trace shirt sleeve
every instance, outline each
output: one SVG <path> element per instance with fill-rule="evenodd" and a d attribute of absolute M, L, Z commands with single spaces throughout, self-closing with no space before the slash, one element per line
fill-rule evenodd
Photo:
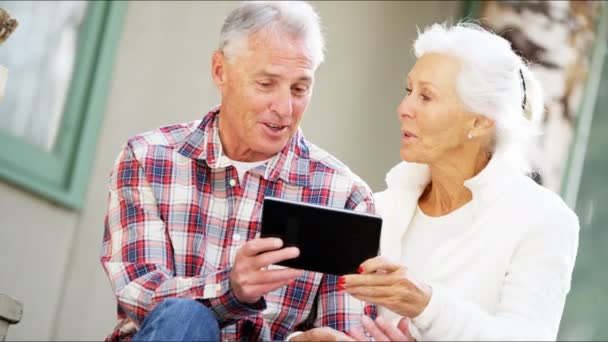
<path fill-rule="evenodd" d="M 154 194 L 143 169 L 130 146 L 126 145 L 118 157 L 110 177 L 108 205 L 101 254 L 101 263 L 110 281 L 119 306 L 134 323 L 139 326 L 147 314 L 157 306 L 163 299 L 173 297 L 191 298 L 200 301 L 211 308 L 217 316 L 221 326 L 229 324 L 245 316 L 257 314 L 266 307 L 263 299 L 252 305 L 247 305 L 238 301 L 230 289 L 229 279 L 230 269 L 225 269 L 209 274 L 192 277 L 177 277 L 174 270 L 173 247 L 169 238 L 166 224 L 161 217 Z"/>
<path fill-rule="evenodd" d="M 411 321 L 413 336 L 419 340 L 555 340 L 570 284 L 578 243 L 578 219 L 569 209 L 567 215 L 543 215 L 542 222 L 538 222 L 520 243 L 513 256 L 505 278 L 500 300 L 495 312 L 488 312 L 469 302 L 461 300 L 447 289 L 433 284 L 433 294 L 426 309 Z"/>

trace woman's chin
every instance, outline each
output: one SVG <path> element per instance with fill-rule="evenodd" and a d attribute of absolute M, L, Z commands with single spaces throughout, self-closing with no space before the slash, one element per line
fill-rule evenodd
<path fill-rule="evenodd" d="M 421 161 L 417 158 L 415 153 L 410 149 L 402 147 L 400 150 L 400 159 L 406 162 L 420 163 L 423 161 Z"/>

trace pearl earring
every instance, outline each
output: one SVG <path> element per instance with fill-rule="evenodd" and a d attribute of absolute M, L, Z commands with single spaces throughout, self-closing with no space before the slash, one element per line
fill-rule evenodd
<path fill-rule="evenodd" d="M 473 137 L 472 133 L 470 132 L 468 132 L 467 137 L 470 141 Z"/>

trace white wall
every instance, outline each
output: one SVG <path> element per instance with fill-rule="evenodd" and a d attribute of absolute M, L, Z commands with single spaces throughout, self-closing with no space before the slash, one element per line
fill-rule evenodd
<path fill-rule="evenodd" d="M 105 181 L 120 147 L 129 136 L 164 125 L 198 119 L 220 99 L 209 77 L 210 54 L 215 46 L 223 18 L 237 3 L 231 2 L 136 2 L 129 3 L 123 35 L 119 45 L 112 84 L 84 207 L 80 212 L 68 211 L 11 186 L 0 183 L 0 291 L 16 296 L 24 302 L 24 316 L 21 323 L 9 329 L 8 340 L 98 340 L 104 338 L 115 324 L 115 304 L 108 283 L 98 260 L 106 201 Z M 413 61 L 410 50 L 418 26 L 457 17 L 461 11 L 460 2 L 429 1 L 379 2 L 315 2 L 324 24 L 328 42 L 326 61 L 318 70 L 313 99 L 302 125 L 306 136 L 344 161 L 376 190 L 383 189 L 384 173 L 398 161 L 398 129 L 395 109 L 404 93 L 405 76 Z"/>

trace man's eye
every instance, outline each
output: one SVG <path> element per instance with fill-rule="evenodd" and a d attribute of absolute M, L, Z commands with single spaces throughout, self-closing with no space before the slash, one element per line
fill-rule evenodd
<path fill-rule="evenodd" d="M 421 97 L 423 101 L 430 101 L 431 99 L 430 97 L 423 94 L 420 94 L 420 98 Z"/>
<path fill-rule="evenodd" d="M 270 87 L 272 84 L 269 82 L 257 82 L 258 84 L 259 85 L 263 87 Z"/>
<path fill-rule="evenodd" d="M 412 89 L 408 88 L 405 89 L 408 96 L 410 93 L 411 95 Z"/>

